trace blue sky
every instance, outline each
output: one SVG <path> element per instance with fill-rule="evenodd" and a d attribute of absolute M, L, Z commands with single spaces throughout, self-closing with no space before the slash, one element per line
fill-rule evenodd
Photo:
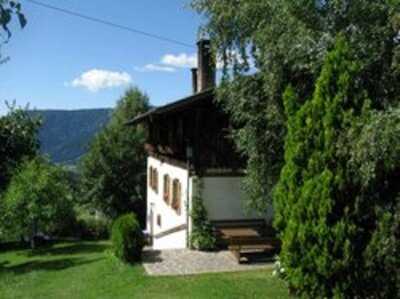
<path fill-rule="evenodd" d="M 21 31 L 14 23 L 12 37 L 9 43 L 2 47 L 2 53 L 11 57 L 10 61 L 0 66 L 0 114 L 6 111 L 4 101 L 16 100 L 18 105 L 29 103 L 31 108 L 46 109 L 73 109 L 107 107 L 113 107 L 128 85 L 136 85 L 148 94 L 153 105 L 158 105 L 175 100 L 191 93 L 191 80 L 189 68 L 195 63 L 195 48 L 189 48 L 146 37 L 77 18 L 36 6 L 24 0 L 20 0 L 29 25 Z M 189 0 L 155 0 L 147 1 L 137 0 L 133 1 L 125 0 L 41 0 L 42 2 L 110 21 L 191 44 L 195 44 L 201 19 L 196 13 L 187 8 Z"/>

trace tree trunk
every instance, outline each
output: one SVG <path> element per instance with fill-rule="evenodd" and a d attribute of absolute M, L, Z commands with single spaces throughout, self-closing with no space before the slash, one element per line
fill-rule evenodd
<path fill-rule="evenodd" d="M 32 223 L 32 229 L 30 241 L 30 246 L 33 251 L 36 247 L 36 246 L 35 240 L 37 232 L 37 227 L 35 219 Z"/>

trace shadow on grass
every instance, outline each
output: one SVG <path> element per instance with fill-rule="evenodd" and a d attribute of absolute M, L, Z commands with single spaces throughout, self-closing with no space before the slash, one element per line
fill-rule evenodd
<path fill-rule="evenodd" d="M 35 271 L 53 271 L 62 270 L 73 267 L 81 266 L 87 264 L 93 263 L 103 259 L 103 258 L 92 259 L 88 260 L 89 259 L 73 258 L 69 258 L 65 259 L 60 259 L 48 261 L 40 260 L 36 260 L 23 263 L 11 266 L 4 265 L 0 267 L 0 274 L 12 273 L 16 275 L 29 273 Z"/>
<path fill-rule="evenodd" d="M 105 244 L 94 243 L 76 242 L 70 242 L 63 244 L 59 245 L 55 244 L 51 244 L 28 252 L 27 255 L 29 256 L 52 255 L 66 255 L 96 253 L 103 252 L 110 247 Z"/>
<path fill-rule="evenodd" d="M 24 250 L 29 249 L 29 244 L 21 242 L 9 242 L 7 243 L 0 243 L 0 253 L 6 253 L 11 251 Z"/>

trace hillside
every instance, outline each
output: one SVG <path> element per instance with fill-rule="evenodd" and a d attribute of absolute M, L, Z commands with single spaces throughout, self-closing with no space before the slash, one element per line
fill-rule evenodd
<path fill-rule="evenodd" d="M 40 110 L 30 111 L 31 115 L 40 116 L 44 122 L 39 132 L 39 137 L 41 144 L 41 153 L 48 155 L 53 162 L 67 164 L 75 164 L 86 151 L 89 142 L 94 136 L 109 120 L 112 110 L 110 109 L 89 109 L 85 110 Z"/>

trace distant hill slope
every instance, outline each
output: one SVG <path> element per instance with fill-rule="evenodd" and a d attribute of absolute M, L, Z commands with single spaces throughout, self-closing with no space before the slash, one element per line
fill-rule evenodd
<path fill-rule="evenodd" d="M 39 132 L 39 137 L 41 144 L 41 152 L 49 156 L 53 162 L 74 165 L 87 150 L 87 146 L 95 135 L 108 121 L 111 115 L 112 109 L 89 109 L 85 110 L 39 110 L 29 111 L 32 116 L 39 116 L 43 119 L 43 124 Z"/>

